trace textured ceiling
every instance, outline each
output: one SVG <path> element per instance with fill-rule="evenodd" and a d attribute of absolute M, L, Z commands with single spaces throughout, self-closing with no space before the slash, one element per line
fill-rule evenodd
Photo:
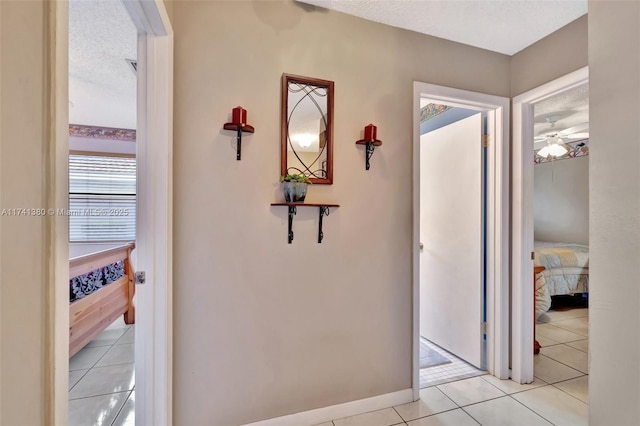
<path fill-rule="evenodd" d="M 545 136 L 550 134 L 559 133 L 561 137 L 571 135 L 580 135 L 588 137 L 589 127 L 589 110 L 588 83 L 542 101 L 534 105 L 534 137 Z"/>
<path fill-rule="evenodd" d="M 387 0 L 297 0 L 302 2 L 342 12 L 369 20 L 434 36 L 509 55 L 516 53 L 587 13 L 587 0 Z"/>
<path fill-rule="evenodd" d="M 136 76 L 124 59 L 137 59 L 137 32 L 121 1 L 71 0 L 69 6 L 69 123 L 77 124 L 132 129 L 136 129 Z"/>

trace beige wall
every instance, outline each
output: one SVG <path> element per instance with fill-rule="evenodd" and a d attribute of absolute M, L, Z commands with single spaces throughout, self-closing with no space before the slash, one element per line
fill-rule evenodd
<path fill-rule="evenodd" d="M 0 220 L 0 394 L 0 425 L 45 425 L 45 357 L 46 273 L 45 220 L 41 217 L 1 215 Z M 1 1 L 0 6 L 0 91 L 0 209 L 35 208 L 45 206 L 45 125 L 45 8 L 42 1 L 16 2 Z"/>
<path fill-rule="evenodd" d="M 562 242 L 582 244 L 588 245 L 589 241 L 589 156 L 585 156 L 538 164 L 534 166 L 534 238 L 539 241 Z"/>
<path fill-rule="evenodd" d="M 587 14 L 576 20 L 518 53 L 512 57 L 511 66 L 511 95 L 516 96 L 573 71 L 584 67 L 588 65 L 587 46 Z"/>
<path fill-rule="evenodd" d="M 412 271 L 411 260 L 411 164 L 413 80 L 506 96 L 510 95 L 509 57 L 291 2 L 193 2 L 174 2 L 173 23 L 175 33 L 174 250 L 174 421 L 181 425 L 245 423 L 411 388 Z M 287 245 L 287 209 L 268 206 L 282 197 L 278 188 L 279 169 L 280 78 L 286 72 L 335 81 L 335 185 L 311 185 L 307 200 L 340 203 L 324 221 L 325 242 L 317 244 L 318 209 L 299 209 L 294 222 L 295 241 Z M 243 140 L 242 162 L 236 161 L 232 133 L 221 130 L 236 105 L 243 105 L 256 132 Z M 354 144 L 367 123 L 375 123 L 384 145 L 373 154 L 371 170 L 365 172 L 363 150 Z"/>
<path fill-rule="evenodd" d="M 609 2 L 589 1 L 590 132 L 591 231 L 590 246 L 590 367 L 589 388 L 591 425 L 640 425 L 640 334 L 638 330 L 640 323 L 640 287 L 637 279 L 640 271 L 640 124 L 640 2 Z"/>

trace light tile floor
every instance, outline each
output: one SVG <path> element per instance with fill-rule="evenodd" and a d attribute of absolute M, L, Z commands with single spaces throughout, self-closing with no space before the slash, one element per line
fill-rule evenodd
<path fill-rule="evenodd" d="M 134 399 L 135 395 L 134 370 L 134 346 L 135 326 L 126 325 L 120 318 L 112 324 L 84 348 L 69 360 L 69 426 L 134 426 Z"/>
<path fill-rule="evenodd" d="M 487 426 L 507 425 L 520 426 L 554 425 L 559 426 L 588 424 L 588 380 L 587 369 L 588 347 L 588 309 L 581 308 L 561 311 L 551 311 L 542 316 L 536 328 L 537 337 L 543 347 L 540 354 L 535 356 L 535 382 L 523 386 L 510 380 L 500 380 L 488 374 L 424 388 L 420 390 L 420 400 L 386 409 L 325 423 L 321 426 L 352 426 L 356 425 L 377 426 L 405 425 L 414 426 L 476 426 L 480 425 Z"/>

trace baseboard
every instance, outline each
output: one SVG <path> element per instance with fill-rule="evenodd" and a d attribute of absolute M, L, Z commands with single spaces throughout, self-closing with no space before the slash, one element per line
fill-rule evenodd
<path fill-rule="evenodd" d="M 251 423 L 243 426 L 307 426 L 314 425 L 340 418 L 347 417 L 411 402 L 413 401 L 413 390 L 410 388 L 404 390 L 368 398 L 335 405 L 284 416 Z"/>

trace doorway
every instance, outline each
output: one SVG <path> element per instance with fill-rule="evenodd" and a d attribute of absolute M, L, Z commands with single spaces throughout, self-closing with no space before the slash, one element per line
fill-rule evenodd
<path fill-rule="evenodd" d="M 154 286 L 136 286 L 136 314 L 140 338 L 135 339 L 135 364 L 143 367 L 136 369 L 136 421 L 142 424 L 171 424 L 172 327 L 171 258 L 172 171 L 171 167 L 173 38 L 171 26 L 163 3 L 133 0 L 123 2 L 138 32 L 137 103 L 137 236 L 137 268 L 146 271 L 147 283 L 152 282 Z M 68 161 L 68 146 L 69 123 L 67 112 L 70 103 L 66 89 L 68 55 L 69 17 L 68 2 L 55 2 L 49 10 L 49 15 L 52 63 L 50 97 L 55 109 L 51 132 L 55 136 L 56 170 L 67 170 L 60 165 Z M 48 367 L 52 372 L 52 389 L 50 396 L 50 406 L 56 424 L 68 424 L 69 291 L 66 284 L 52 287 L 54 295 L 50 295 L 51 319 L 54 326 L 51 355 Z M 51 256 L 55 261 L 55 270 L 60 282 L 68 280 L 68 245 L 68 233 L 65 221 L 56 219 L 51 236 L 55 236 Z M 68 176 L 61 173 L 55 183 L 55 198 L 64 206 L 68 197 Z"/>
<path fill-rule="evenodd" d="M 479 272 L 479 282 L 485 275 L 486 291 L 478 291 L 478 302 L 484 296 L 483 308 L 478 304 L 476 311 L 478 318 L 477 324 L 472 326 L 479 337 L 475 345 L 476 361 L 491 374 L 504 379 L 508 378 L 508 284 L 507 280 L 508 256 L 507 246 L 508 230 L 508 160 L 509 99 L 424 83 L 414 82 L 414 139 L 413 158 L 414 180 L 413 205 L 414 209 L 413 232 L 414 287 L 413 378 L 414 400 L 419 398 L 420 344 L 422 305 L 420 242 L 425 236 L 421 236 L 421 199 L 422 195 L 420 174 L 421 168 L 420 118 L 421 100 L 425 99 L 438 104 L 475 111 L 474 126 L 478 127 L 478 152 L 481 152 L 480 128 L 486 127 L 487 141 L 486 155 L 484 159 L 486 168 L 486 209 L 478 215 L 486 217 L 486 227 L 480 226 L 481 233 L 486 233 L 485 243 L 479 256 L 486 257 L 485 265 Z M 482 355 L 482 344 L 486 344 L 486 356 Z M 448 323 L 456 322 L 456 318 L 447 318 Z M 486 116 L 486 126 L 481 118 Z"/>
<path fill-rule="evenodd" d="M 512 379 L 519 383 L 531 383 L 534 379 L 534 352 L 532 348 L 534 340 L 534 327 L 532 319 L 534 315 L 534 284 L 533 280 L 534 232 L 534 208 L 533 204 L 534 182 L 534 136 L 534 105 L 588 83 L 588 68 L 586 67 L 513 98 L 513 111 L 512 202 L 512 305 Z"/>

